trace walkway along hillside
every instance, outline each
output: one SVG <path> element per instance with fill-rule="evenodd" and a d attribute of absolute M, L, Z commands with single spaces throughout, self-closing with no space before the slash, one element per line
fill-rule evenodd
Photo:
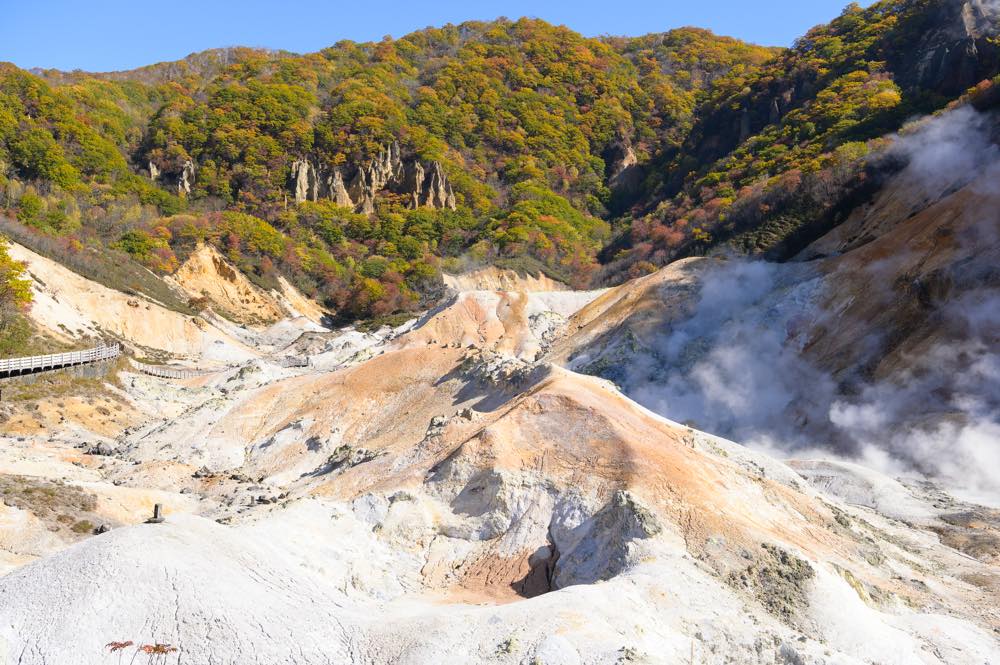
<path fill-rule="evenodd" d="M 114 359 L 120 356 L 123 351 L 118 343 L 110 345 L 104 345 L 80 351 L 6 359 L 0 359 L 0 378 L 4 378 L 60 369 L 74 366 L 91 364 Z"/>

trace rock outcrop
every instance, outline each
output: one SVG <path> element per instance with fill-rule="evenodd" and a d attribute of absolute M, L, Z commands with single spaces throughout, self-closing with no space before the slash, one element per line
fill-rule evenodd
<path fill-rule="evenodd" d="M 301 159 L 292 163 L 292 171 L 293 191 L 296 204 L 308 200 L 316 201 L 317 197 L 317 186 L 316 171 L 308 161 Z"/>
<path fill-rule="evenodd" d="M 436 161 L 431 164 L 430 172 L 423 184 L 422 191 L 422 205 L 437 208 L 448 208 L 454 210 L 456 206 L 454 194 L 440 163 Z"/>
<path fill-rule="evenodd" d="M 195 175 L 195 167 L 193 162 L 190 159 L 185 161 L 177 183 L 178 194 L 190 195 L 191 191 L 191 186 L 194 181 Z"/>
<path fill-rule="evenodd" d="M 324 183 L 327 196 L 339 206 L 344 207 L 354 207 L 354 204 L 346 187 L 343 176 L 339 169 L 334 169 L 332 173 L 325 178 Z"/>
<path fill-rule="evenodd" d="M 918 49 L 918 57 L 912 61 L 911 69 L 900 77 L 903 83 L 933 89 L 944 94 L 959 94 L 980 81 L 994 74 L 996 47 L 994 40 L 997 35 L 1000 12 L 998 3 L 985 0 L 971 0 L 960 3 L 944 3 L 938 11 L 937 29 L 925 31 Z"/>
<path fill-rule="evenodd" d="M 195 180 L 195 165 L 191 159 L 186 159 L 179 170 L 168 165 L 163 167 L 157 165 L 153 160 L 149 160 L 148 167 L 150 178 L 153 182 L 157 182 L 163 176 L 166 181 L 174 180 L 176 189 L 178 195 L 189 195 Z"/>
<path fill-rule="evenodd" d="M 436 161 L 426 164 L 415 159 L 404 162 L 398 143 L 394 142 L 381 150 L 378 155 L 367 163 L 356 168 L 350 178 L 346 179 L 341 168 L 316 167 L 306 159 L 298 159 L 292 164 L 291 177 L 291 188 L 297 203 L 309 200 L 330 199 L 340 206 L 349 207 L 358 212 L 369 214 L 375 211 L 375 201 L 381 192 L 386 191 L 406 197 L 407 205 L 412 208 L 424 207 L 456 209 L 456 201 L 454 192 L 440 163 Z"/>
<path fill-rule="evenodd" d="M 385 189 L 396 189 L 404 182 L 404 169 L 398 144 L 394 143 L 382 150 L 377 157 L 359 168 L 352 179 L 347 191 L 352 200 L 356 203 L 355 207 L 360 212 L 370 214 L 374 212 L 374 201 L 377 193 Z"/>
<path fill-rule="evenodd" d="M 211 245 L 199 245 L 175 273 L 165 278 L 169 284 L 175 285 L 189 296 L 192 302 L 202 302 L 230 321 L 249 326 L 271 325 L 285 317 L 285 310 L 276 294 L 268 293 L 253 283 L 237 268 L 230 263 Z"/>
<path fill-rule="evenodd" d="M 621 136 L 608 144 L 603 155 L 606 166 L 607 184 L 616 198 L 631 199 L 638 191 L 642 183 L 643 175 L 642 170 L 638 163 L 638 158 L 630 140 L 627 136 Z"/>

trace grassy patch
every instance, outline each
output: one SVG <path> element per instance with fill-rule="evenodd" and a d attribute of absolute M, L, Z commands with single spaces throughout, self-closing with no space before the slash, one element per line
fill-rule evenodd
<path fill-rule="evenodd" d="M 67 536 L 92 534 L 95 528 L 95 523 L 103 520 L 94 514 L 97 507 L 97 496 L 80 487 L 59 481 L 19 475 L 0 475 L 0 496 L 5 505 L 29 512 L 48 525 L 51 531 Z"/>
<path fill-rule="evenodd" d="M 94 342 L 83 341 L 76 343 L 70 343 L 57 339 L 33 324 L 27 316 L 19 315 L 0 335 L 0 358 L 9 358 L 51 354 L 93 348 Z"/>
<path fill-rule="evenodd" d="M 81 534 L 89 534 L 93 532 L 95 528 L 94 524 L 88 520 L 80 520 L 73 524 L 71 529 L 74 533 Z"/>
<path fill-rule="evenodd" d="M 815 574 L 808 562 L 779 547 L 765 542 L 762 546 L 762 553 L 753 564 L 743 570 L 731 572 L 726 581 L 735 588 L 748 591 L 768 612 L 787 623 L 793 623 L 798 612 L 807 605 L 806 593 L 807 585 Z"/>
<path fill-rule="evenodd" d="M 501 269 L 512 270 L 522 277 L 528 276 L 536 278 L 543 274 L 556 281 L 566 284 L 572 283 L 572 276 L 567 272 L 546 265 L 537 259 L 528 255 L 516 256 L 518 257 L 501 258 L 494 261 L 494 265 Z"/>

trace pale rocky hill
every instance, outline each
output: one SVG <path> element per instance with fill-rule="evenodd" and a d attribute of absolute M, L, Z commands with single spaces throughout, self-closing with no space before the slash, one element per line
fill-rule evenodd
<path fill-rule="evenodd" d="M 275 323 L 285 315 L 277 301 L 248 280 L 240 271 L 229 264 L 213 247 L 201 244 L 169 279 L 193 298 L 202 298 L 208 301 L 213 309 L 237 322 L 251 325 Z"/>
<path fill-rule="evenodd" d="M 276 323 L 286 318 L 303 316 L 316 323 L 321 323 L 325 314 L 319 305 L 304 296 L 283 278 L 279 279 L 280 291 L 269 292 L 254 284 L 213 247 L 200 244 L 176 272 L 166 278 L 169 283 L 175 284 L 192 298 L 205 300 L 212 309 L 235 322 L 251 326 L 265 326 Z"/>
<path fill-rule="evenodd" d="M 77 544 L 51 540 L 21 512 L 8 518 L 9 528 L 33 533 L 33 546 L 7 549 L 9 567 L 43 556 L 0 577 L 0 633 L 9 657 L 27 663 L 102 663 L 113 659 L 104 646 L 114 640 L 177 645 L 167 662 L 511 662 L 573 663 L 694 662 L 987 663 L 998 652 L 997 564 L 961 553 L 941 537 L 943 500 L 870 472 L 799 465 L 794 469 L 759 453 L 662 418 L 632 401 L 608 383 L 549 363 L 593 330 L 610 330 L 641 308 L 641 297 L 626 308 L 620 294 L 466 292 L 406 330 L 376 334 L 362 352 L 325 371 L 283 369 L 264 359 L 210 377 L 178 383 L 133 375 L 122 388 L 148 415 L 108 443 L 92 481 L 70 474 L 69 483 L 100 496 L 108 486 L 144 493 L 131 510 L 96 502 L 110 524 L 136 524 L 151 498 L 180 496 L 190 503 L 170 503 L 166 524 L 121 526 Z M 59 462 L 39 460 L 43 447 L 31 445 L 4 468 L 8 474 L 31 463 L 36 479 L 66 474 Z M 682 287 L 688 267 L 678 266 L 633 287 Z M 533 325 L 543 313 L 557 323 L 543 335 Z M 72 442 L 44 444 L 68 457 Z"/>
<path fill-rule="evenodd" d="M 456 275 L 448 274 L 444 276 L 445 285 L 457 291 L 471 291 L 492 290 L 538 292 L 563 291 L 569 289 L 566 285 L 553 279 L 542 273 L 536 275 L 526 274 L 520 274 L 512 270 L 493 267 L 487 267 Z"/>

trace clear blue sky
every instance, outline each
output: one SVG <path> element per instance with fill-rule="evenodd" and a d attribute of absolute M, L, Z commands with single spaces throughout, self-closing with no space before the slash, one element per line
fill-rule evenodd
<path fill-rule="evenodd" d="M 587 35 L 636 35 L 692 25 L 766 45 L 788 45 L 810 27 L 836 17 L 849 0 L 579 0 L 564 3 L 545 0 L 464 1 L 374 0 L 327 1 L 315 0 L 268 2 L 260 0 L 163 0 L 155 3 L 142 0 L 0 0 L 0 61 L 10 61 L 23 68 L 39 67 L 99 71 L 123 69 L 179 58 L 203 49 L 237 45 L 277 48 L 303 53 L 319 50 L 342 39 L 369 41 L 386 35 L 401 36 L 420 28 L 477 19 L 532 16 L 570 27 Z"/>

